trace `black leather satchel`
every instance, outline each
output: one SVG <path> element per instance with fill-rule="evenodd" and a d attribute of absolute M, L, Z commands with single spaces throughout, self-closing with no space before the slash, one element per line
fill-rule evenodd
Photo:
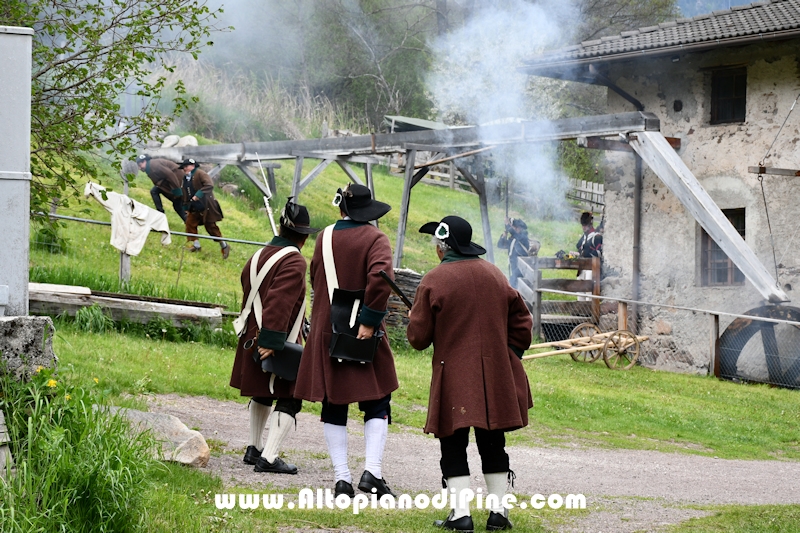
<path fill-rule="evenodd" d="M 276 351 L 270 356 L 261 360 L 257 349 L 254 349 L 253 354 L 254 361 L 261 366 L 262 372 L 267 373 L 272 373 L 279 377 L 288 381 L 295 381 L 297 377 L 299 367 L 303 351 L 303 346 L 296 343 L 286 342 L 282 351 Z"/>
<path fill-rule="evenodd" d="M 332 337 L 329 349 L 330 356 L 340 361 L 344 360 L 365 363 L 372 363 L 379 343 L 383 336 L 383 331 L 375 327 L 375 332 L 370 339 L 357 339 L 359 325 L 356 320 L 362 308 L 365 294 L 365 290 L 353 291 L 338 289 L 334 290 L 331 308 Z"/>

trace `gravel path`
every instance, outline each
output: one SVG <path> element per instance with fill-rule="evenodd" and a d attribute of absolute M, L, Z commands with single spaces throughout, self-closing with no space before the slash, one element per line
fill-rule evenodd
<path fill-rule="evenodd" d="M 724 460 L 700 456 L 637 450 L 612 450 L 583 447 L 566 448 L 510 446 L 507 450 L 517 477 L 514 492 L 525 495 L 584 494 L 590 513 L 553 526 L 556 531 L 629 532 L 658 530 L 660 526 L 677 523 L 706 513 L 684 507 L 695 504 L 800 504 L 800 462 Z M 274 487 L 334 487 L 333 475 L 318 416 L 300 412 L 296 430 L 290 433 L 283 450 L 288 460 L 298 465 L 299 473 L 295 476 L 257 474 L 240 460 L 248 438 L 248 412 L 243 404 L 200 397 L 183 397 L 169 393 L 151 398 L 150 411 L 175 415 L 191 428 L 197 429 L 208 439 L 214 439 L 224 446 L 224 453 L 211 459 L 208 469 L 222 478 L 224 485 L 263 488 L 267 482 Z M 413 428 L 388 433 L 383 473 L 396 493 L 432 492 L 440 487 L 439 452 L 438 441 Z M 349 424 L 349 451 L 351 472 L 356 481 L 363 470 L 364 455 L 363 426 L 358 420 Z M 469 452 L 474 487 L 484 487 L 477 450 L 472 443 Z"/>

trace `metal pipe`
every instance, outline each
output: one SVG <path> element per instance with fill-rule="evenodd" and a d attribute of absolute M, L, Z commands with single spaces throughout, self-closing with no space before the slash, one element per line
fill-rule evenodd
<path fill-rule="evenodd" d="M 178 232 L 170 231 L 171 235 L 185 236 L 189 237 L 189 236 L 216 241 L 221 241 L 262 246 L 266 246 L 266 242 L 259 242 L 221 237 L 209 236 L 197 234 L 193 234 L 182 232 Z M 110 222 L 99 221 L 63 215 L 53 214 L 38 213 L 39 215 L 46 216 L 53 218 L 88 223 L 107 226 L 111 226 Z"/>
<path fill-rule="evenodd" d="M 633 245 L 632 250 L 633 254 L 632 261 L 632 298 L 637 301 L 640 296 L 640 254 L 641 232 L 641 211 L 643 172 L 642 158 L 637 154 L 635 154 L 635 167 L 633 201 Z M 631 322 L 638 326 L 638 308 L 635 304 L 629 308 Z"/>
<path fill-rule="evenodd" d="M 720 311 L 663 304 L 627 299 L 616 298 L 605 296 L 596 296 L 585 293 L 580 293 L 581 298 L 588 298 L 621 302 L 627 303 L 631 305 L 647 305 L 677 310 L 687 311 L 697 313 L 705 313 L 711 315 L 723 315 L 738 318 L 768 322 L 778 324 L 786 324 L 800 327 L 800 322 L 791 321 L 748 315 L 744 315 Z M 559 294 L 571 296 L 576 296 L 577 293 L 552 289 L 535 289 L 540 293 L 545 293 Z"/>

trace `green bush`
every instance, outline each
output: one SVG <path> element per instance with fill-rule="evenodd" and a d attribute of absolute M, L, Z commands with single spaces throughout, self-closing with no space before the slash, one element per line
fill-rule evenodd
<path fill-rule="evenodd" d="M 102 399 L 96 391 L 66 386 L 47 369 L 39 370 L 28 383 L 20 383 L 7 376 L 0 378 L 1 406 L 5 414 L 16 471 L 6 473 L 6 481 L 0 484 L 0 532 L 130 532 L 143 530 L 147 515 L 144 503 L 148 486 L 148 472 L 158 464 L 152 458 L 156 443 L 148 433 L 133 435 L 126 419 L 98 405 Z"/>
<path fill-rule="evenodd" d="M 33 248 L 55 254 L 66 254 L 68 247 L 68 240 L 61 235 L 59 229 L 60 225 L 44 222 L 34 232 L 32 237 L 31 244 Z"/>

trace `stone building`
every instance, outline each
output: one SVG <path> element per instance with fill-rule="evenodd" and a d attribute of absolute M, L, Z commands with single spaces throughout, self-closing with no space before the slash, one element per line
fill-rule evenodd
<path fill-rule="evenodd" d="M 607 86 L 607 114 L 639 110 L 657 115 L 663 135 L 681 140 L 677 153 L 768 269 L 791 300 L 800 300 L 800 177 L 764 174 L 762 190 L 758 175 L 747 170 L 758 165 L 770 151 L 764 166 L 800 170 L 800 110 L 789 113 L 800 91 L 800 0 L 771 0 L 639 29 L 557 50 L 530 59 L 524 67 L 529 74 Z M 606 151 L 605 186 L 605 231 L 602 294 L 612 296 L 741 314 L 767 303 L 646 164 L 638 180 L 634 154 Z M 644 364 L 693 372 L 707 372 L 710 360 L 709 315 L 647 308 L 642 311 L 640 329 L 651 336 Z M 797 342 L 796 333 L 784 332 L 778 343 Z M 764 374 L 756 361 L 747 372 Z M 639 276 L 634 273 L 636 248 L 639 252 Z M 640 231 L 639 246 L 634 243 L 636 221 Z"/>

